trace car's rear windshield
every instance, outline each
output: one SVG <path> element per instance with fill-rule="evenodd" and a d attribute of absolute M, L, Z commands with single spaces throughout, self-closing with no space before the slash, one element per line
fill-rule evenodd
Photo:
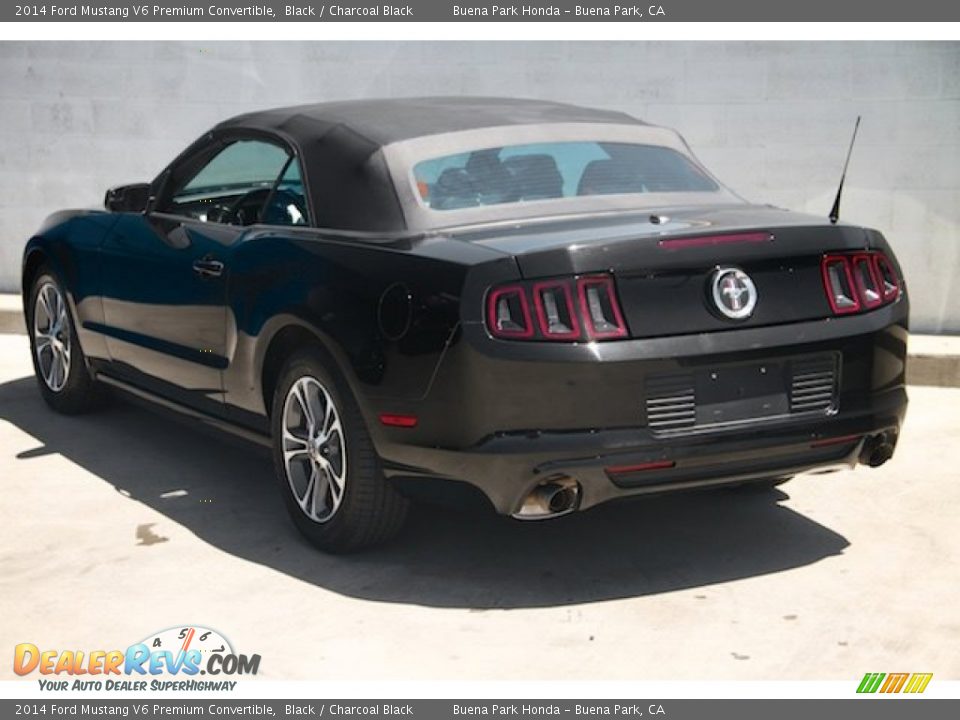
<path fill-rule="evenodd" d="M 533 201 L 600 195 L 660 193 L 715 192 L 720 187 L 691 160 L 676 150 L 664 146 L 608 142 L 578 141 L 521 144 L 479 149 L 425 160 L 415 164 L 413 171 L 417 194 L 424 205 L 434 210 L 447 210 Z"/>

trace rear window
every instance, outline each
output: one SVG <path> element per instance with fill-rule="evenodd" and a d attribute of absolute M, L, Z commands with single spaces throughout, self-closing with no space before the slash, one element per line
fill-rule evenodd
<path fill-rule="evenodd" d="M 413 171 L 417 194 L 425 206 L 435 210 L 451 210 L 463 208 L 598 195 L 684 192 L 715 192 L 720 187 L 692 161 L 677 151 L 663 146 L 604 142 L 558 142 L 526 144 L 481 149 L 425 160 L 416 164 Z"/>

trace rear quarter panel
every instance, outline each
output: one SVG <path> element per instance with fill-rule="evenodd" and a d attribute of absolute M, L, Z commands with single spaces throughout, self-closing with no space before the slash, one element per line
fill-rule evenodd
<path fill-rule="evenodd" d="M 273 339 L 287 327 L 297 326 L 310 330 L 329 352 L 369 418 L 384 402 L 425 397 L 445 348 L 459 330 L 461 298 L 468 270 L 480 262 L 506 263 L 506 271 L 516 273 L 514 261 L 501 253 L 445 238 L 382 239 L 374 242 L 310 231 L 260 230 L 246 235 L 231 259 L 228 286 L 228 367 L 223 376 L 227 402 L 233 409 L 263 417 L 268 409 L 261 387 L 264 361 Z"/>

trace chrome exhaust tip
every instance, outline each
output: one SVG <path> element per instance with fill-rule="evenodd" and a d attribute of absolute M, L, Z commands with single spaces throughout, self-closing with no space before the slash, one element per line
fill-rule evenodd
<path fill-rule="evenodd" d="M 580 497 L 580 484 L 568 476 L 554 476 L 534 487 L 524 500 L 519 511 L 513 514 L 514 518 L 524 520 L 535 520 L 555 518 L 575 511 L 579 505 Z"/>
<path fill-rule="evenodd" d="M 884 442 L 874 448 L 867 459 L 867 465 L 873 468 L 879 467 L 892 458 L 894 451 L 894 447 L 889 443 Z"/>
<path fill-rule="evenodd" d="M 888 438 L 887 433 L 871 437 L 865 442 L 859 458 L 860 463 L 867 465 L 872 468 L 879 467 L 891 459 L 894 453 L 895 445 Z"/>

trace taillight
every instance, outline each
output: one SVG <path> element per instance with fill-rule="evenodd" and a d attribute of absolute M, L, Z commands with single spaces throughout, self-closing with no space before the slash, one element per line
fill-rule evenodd
<path fill-rule="evenodd" d="M 900 291 L 900 282 L 888 258 L 884 254 L 877 253 L 874 257 L 874 266 L 876 270 L 877 276 L 881 284 L 882 296 L 884 301 L 888 302 L 898 298 Z"/>
<path fill-rule="evenodd" d="M 900 292 L 900 282 L 888 258 L 881 252 L 872 251 L 866 252 L 827 255 L 822 258 L 821 268 L 825 291 L 832 311 L 836 315 L 850 314 L 872 309 L 896 300 Z"/>
<path fill-rule="evenodd" d="M 488 297 L 487 315 L 488 325 L 494 336 L 509 339 L 530 339 L 534 333 L 528 302 L 524 288 L 518 285 L 511 285 L 493 290 Z"/>
<path fill-rule="evenodd" d="M 549 282 L 539 282 L 533 285 L 532 292 L 538 321 L 541 333 L 546 337 L 553 340 L 575 340 L 580 338 L 580 325 L 574 305 L 570 284 L 564 281 L 553 281 Z"/>
<path fill-rule="evenodd" d="M 511 284 L 492 289 L 488 295 L 486 307 L 486 324 L 489 332 L 495 338 L 516 340 L 575 341 L 609 340 L 628 337 L 628 331 L 616 294 L 613 278 L 608 275 L 591 275 L 577 278 L 563 278 Z M 532 304 L 534 311 L 531 315 L 530 308 Z"/>
<path fill-rule="evenodd" d="M 579 278 L 577 284 L 581 307 L 585 318 L 587 334 L 590 339 L 612 339 L 626 337 L 627 331 L 616 297 L 612 278 L 608 276 L 592 276 Z"/>
<path fill-rule="evenodd" d="M 852 258 L 852 267 L 855 281 L 859 295 L 866 308 L 873 308 L 883 303 L 882 292 L 876 275 L 872 256 L 866 255 L 857 255 Z"/>
<path fill-rule="evenodd" d="M 860 302 L 856 290 L 850 265 L 846 256 L 825 256 L 822 262 L 822 272 L 829 303 L 834 314 L 845 314 L 860 311 Z"/>

